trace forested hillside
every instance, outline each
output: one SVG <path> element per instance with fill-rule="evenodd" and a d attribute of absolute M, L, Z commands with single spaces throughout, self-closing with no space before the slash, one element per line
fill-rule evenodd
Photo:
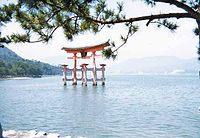
<path fill-rule="evenodd" d="M 0 48 L 0 77 L 7 77 L 12 76 L 10 77 L 20 76 L 37 77 L 43 75 L 57 75 L 61 74 L 61 69 L 58 67 L 50 65 L 46 63 L 38 62 L 40 61 L 35 61 L 24 59 L 12 51 L 5 47 L 4 48 Z"/>

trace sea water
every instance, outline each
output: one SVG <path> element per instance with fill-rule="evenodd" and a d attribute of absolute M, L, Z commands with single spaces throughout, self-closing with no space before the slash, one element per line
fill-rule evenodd
<path fill-rule="evenodd" d="M 70 81 L 65 87 L 60 76 L 37 78 L 14 79 L 0 80 L 0 119 L 3 129 L 28 130 L 34 130 L 58 133 L 62 136 L 71 135 L 72 137 L 83 136 L 89 138 L 173 138 L 196 138 L 200 137 L 200 111 L 198 110 L 200 106 L 200 79 L 196 76 L 157 76 L 144 76 L 107 76 L 106 82 L 106 86 L 101 86 L 99 82 L 95 88 L 89 81 L 87 87 L 81 85 L 79 82 L 77 86 L 72 86 Z"/>

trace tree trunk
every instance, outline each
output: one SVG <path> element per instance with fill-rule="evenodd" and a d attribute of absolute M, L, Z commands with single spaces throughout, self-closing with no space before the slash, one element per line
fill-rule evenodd
<path fill-rule="evenodd" d="M 198 35 L 199 39 L 198 48 L 197 54 L 198 52 L 198 60 L 200 60 L 200 20 L 196 20 L 198 27 Z"/>
<path fill-rule="evenodd" d="M 0 124 L 0 138 L 3 138 L 3 130 L 1 124 L 0 122 Z"/>

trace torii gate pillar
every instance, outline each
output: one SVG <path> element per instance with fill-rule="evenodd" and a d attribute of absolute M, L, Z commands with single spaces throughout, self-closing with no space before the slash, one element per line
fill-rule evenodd
<path fill-rule="evenodd" d="M 89 64 L 83 64 L 81 65 L 82 75 L 82 85 L 83 85 L 87 86 L 87 65 Z"/>
<path fill-rule="evenodd" d="M 102 81 L 102 85 L 105 85 L 105 68 L 106 64 L 100 64 L 100 65 L 102 68 L 101 67 L 102 71 L 102 79 L 101 77 Z"/>
<path fill-rule="evenodd" d="M 78 54 L 76 53 L 75 52 L 73 58 L 74 62 L 73 75 L 73 81 L 72 85 L 77 85 L 77 77 L 76 72 L 77 60 L 76 61 L 77 57 L 76 55 Z"/>
<path fill-rule="evenodd" d="M 63 69 L 63 77 L 64 85 L 68 84 L 66 83 L 67 79 L 66 74 L 67 76 L 67 66 L 69 65 L 64 65 L 66 64 L 62 65 Z"/>
<path fill-rule="evenodd" d="M 97 84 L 97 77 L 96 66 L 95 57 L 95 53 L 97 51 L 94 51 L 93 53 L 92 51 L 93 63 L 93 86 L 96 86 Z"/>

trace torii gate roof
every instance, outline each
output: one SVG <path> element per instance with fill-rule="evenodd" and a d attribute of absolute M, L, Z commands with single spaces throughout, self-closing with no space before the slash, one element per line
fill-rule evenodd
<path fill-rule="evenodd" d="M 64 50 L 68 53 L 75 53 L 88 52 L 92 52 L 99 51 L 104 49 L 104 47 L 110 46 L 109 41 L 106 42 L 101 44 L 91 46 L 77 47 L 63 47 L 62 50 Z"/>

